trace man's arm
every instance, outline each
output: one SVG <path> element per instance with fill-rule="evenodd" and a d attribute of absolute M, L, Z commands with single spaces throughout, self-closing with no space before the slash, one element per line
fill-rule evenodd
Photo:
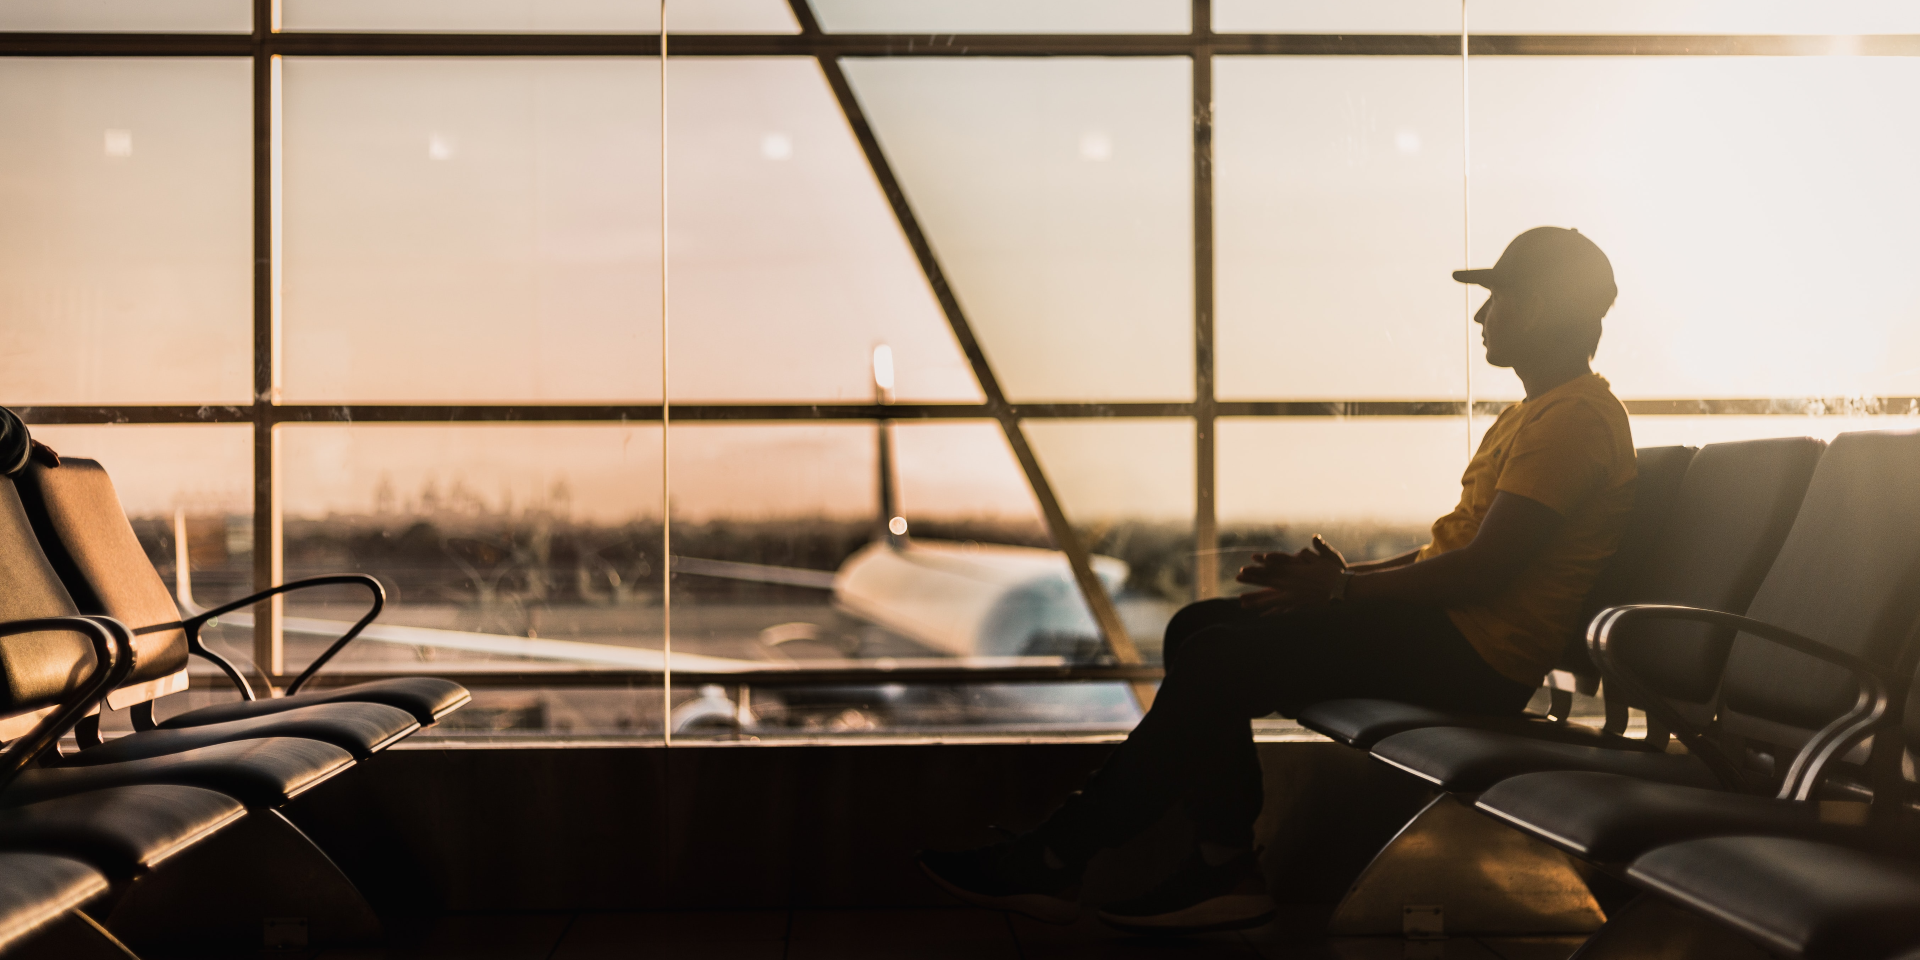
<path fill-rule="evenodd" d="M 1326 602 L 1343 570 L 1355 573 L 1344 594 L 1348 600 L 1390 600 L 1446 605 L 1470 602 L 1497 594 L 1544 548 L 1565 521 L 1560 514 L 1536 501 L 1513 493 L 1499 492 L 1491 505 L 1473 541 L 1463 548 L 1417 562 L 1404 562 L 1409 555 L 1393 558 L 1397 563 L 1385 568 L 1347 567 L 1336 551 L 1318 542 L 1283 565 L 1249 567 L 1241 572 L 1240 581 L 1270 588 L 1247 596 L 1246 604 L 1266 612 L 1314 606 Z"/>
<path fill-rule="evenodd" d="M 1416 562 L 1420 553 L 1423 548 L 1416 548 L 1402 554 L 1377 560 L 1348 564 L 1347 569 L 1356 573 L 1370 573 L 1402 567 Z"/>
<path fill-rule="evenodd" d="M 1383 599 L 1446 605 L 1480 600 L 1498 594 L 1542 551 L 1565 522 L 1563 516 L 1541 503 L 1517 494 L 1498 491 L 1473 540 L 1467 546 L 1419 562 L 1388 570 L 1359 574 L 1348 586 L 1346 597 L 1355 600 Z"/>

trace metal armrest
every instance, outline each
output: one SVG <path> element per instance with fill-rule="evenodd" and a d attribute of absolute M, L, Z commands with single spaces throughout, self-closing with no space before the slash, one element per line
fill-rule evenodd
<path fill-rule="evenodd" d="M 368 588 L 373 595 L 369 611 L 312 662 L 287 688 L 288 695 L 297 693 L 314 674 L 367 627 L 382 611 L 385 601 L 384 589 L 376 578 L 361 574 L 339 574 L 307 578 L 278 585 L 205 611 L 183 621 L 190 651 L 215 663 L 234 683 L 245 701 L 257 699 L 254 692 L 236 667 L 223 657 L 207 648 L 199 635 L 202 626 L 221 615 L 252 605 L 280 594 L 312 587 L 332 585 L 359 585 Z"/>
<path fill-rule="evenodd" d="M 1650 717 L 1656 712 L 1715 773 L 1732 785 L 1745 781 L 1730 759 L 1659 697 L 1613 659 L 1611 645 L 1613 629 L 1630 620 L 1647 619 L 1689 620 L 1734 629 L 1848 670 L 1860 690 L 1854 706 L 1816 733 L 1803 747 L 1788 768 L 1777 794 L 1780 799 L 1808 800 L 1830 761 L 1852 747 L 1887 715 L 1891 698 L 1878 670 L 1864 660 L 1778 626 L 1738 615 L 1706 609 L 1673 605 L 1629 605 L 1604 609 L 1589 626 L 1588 646 L 1610 682 L 1618 682 L 1642 702 Z"/>
<path fill-rule="evenodd" d="M 97 616 L 64 616 L 20 620 L 0 623 L 0 637 L 50 630 L 77 632 L 85 635 L 92 644 L 96 660 L 95 668 L 78 690 L 30 731 L 0 752 L 0 791 L 4 789 L 30 763 L 53 745 L 131 674 L 135 666 L 135 652 L 130 631 L 116 619 Z"/>

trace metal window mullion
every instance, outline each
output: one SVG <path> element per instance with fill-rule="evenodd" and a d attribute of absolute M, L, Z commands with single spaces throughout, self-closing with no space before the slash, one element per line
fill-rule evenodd
<path fill-rule="evenodd" d="M 1196 41 L 1192 56 L 1191 104 L 1192 114 L 1192 238 L 1194 311 L 1193 315 L 1195 406 L 1195 490 L 1193 544 L 1193 596 L 1197 601 L 1217 596 L 1219 591 L 1218 529 L 1216 503 L 1217 423 L 1215 375 L 1213 136 L 1213 72 L 1211 0 L 1192 0 L 1192 28 Z"/>
<path fill-rule="evenodd" d="M 253 475 L 253 541 L 251 547 L 253 588 L 260 591 L 282 582 L 282 531 L 277 470 L 276 419 L 272 408 L 277 378 L 275 349 L 273 165 L 273 61 L 269 43 L 273 28 L 273 0 L 253 0 L 252 48 L 253 222 L 252 375 Z M 284 650 L 281 628 L 283 601 L 278 595 L 254 607 L 253 659 L 259 670 L 274 677 L 285 673 Z"/>
<path fill-rule="evenodd" d="M 1138 664 L 1143 660 L 1108 594 L 1092 570 L 1090 550 L 1070 524 L 1052 486 L 1021 427 L 1021 414 L 1007 399 L 894 172 L 836 57 L 823 53 L 815 57 L 850 128 L 917 261 L 986 399 L 986 407 L 998 422 L 1040 508 L 1054 542 L 1065 555 L 1074 578 L 1112 655 L 1120 664 Z M 819 36 L 820 29 L 807 0 L 788 0 L 805 37 Z M 1151 703 L 1154 687 L 1148 682 L 1134 683 L 1134 694 L 1143 707 Z"/>

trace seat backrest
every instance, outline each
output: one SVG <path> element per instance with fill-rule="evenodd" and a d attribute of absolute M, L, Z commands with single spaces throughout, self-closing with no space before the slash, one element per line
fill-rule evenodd
<path fill-rule="evenodd" d="M 0 639 L 0 717 L 10 717 L 60 703 L 91 675 L 96 663 L 90 641 L 74 632 L 35 632 Z M 40 548 L 12 480 L 0 476 L 0 621 L 74 615 L 79 612 Z"/>
<path fill-rule="evenodd" d="M 1788 535 L 1826 443 L 1809 437 L 1792 437 L 1706 445 L 1692 460 L 1677 493 L 1676 504 L 1638 570 L 1624 602 L 1676 604 L 1744 614 Z M 1733 637 L 1731 631 L 1682 621 L 1641 621 L 1622 634 L 1618 657 L 1657 693 L 1670 699 L 1703 706 L 1712 702 Z"/>
<path fill-rule="evenodd" d="M 1831 444 L 1816 467 L 1805 498 L 1785 542 L 1748 609 L 1748 616 L 1795 632 L 1884 668 L 1892 668 L 1920 609 L 1920 431 L 1844 433 Z M 1759 741 L 1776 745 L 1776 764 L 1815 731 L 1853 706 L 1857 693 L 1848 673 L 1838 667 L 1743 633 L 1735 638 L 1723 679 L 1720 714 L 1723 732 L 1733 741 Z"/>
<path fill-rule="evenodd" d="M 133 631 L 136 651 L 136 670 L 122 683 L 123 688 L 174 675 L 185 668 L 189 656 L 179 610 L 128 521 L 106 472 L 97 461 L 63 456 L 60 467 L 50 468 L 34 462 L 18 479 L 20 498 L 46 557 L 81 611 L 115 617 Z"/>
<path fill-rule="evenodd" d="M 1687 467 L 1697 450 L 1689 445 L 1637 448 L 1633 508 L 1626 521 L 1619 546 L 1598 574 L 1584 604 L 1580 620 L 1582 629 L 1601 609 L 1630 601 L 1637 571 L 1643 568 L 1672 510 Z M 1575 637 L 1563 647 L 1557 668 L 1583 676 L 1596 677 L 1599 673 L 1588 656 L 1582 637 Z"/>
<path fill-rule="evenodd" d="M 1697 451 L 1688 445 L 1637 448 L 1633 508 L 1626 521 L 1618 548 L 1596 578 L 1585 604 L 1583 623 L 1603 608 L 1629 602 L 1642 578 L 1638 575 L 1653 552 L 1659 548 L 1661 539 L 1677 503 L 1686 472 Z"/>

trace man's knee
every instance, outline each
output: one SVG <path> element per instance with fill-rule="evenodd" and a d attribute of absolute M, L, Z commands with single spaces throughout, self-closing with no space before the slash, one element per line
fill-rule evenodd
<path fill-rule="evenodd" d="M 1164 635 L 1163 662 L 1172 663 L 1177 648 L 1184 646 L 1187 639 L 1210 627 L 1243 619 L 1245 615 L 1237 600 L 1232 598 L 1218 598 L 1191 603 L 1179 610 L 1169 622 Z"/>
<path fill-rule="evenodd" d="M 1231 672 L 1242 667 L 1248 661 L 1254 646 L 1246 631 L 1232 628 L 1224 624 L 1215 624 L 1188 634 L 1177 644 L 1170 645 L 1164 657 L 1165 667 L 1170 675 L 1176 673 L 1182 676 L 1211 675 Z"/>

